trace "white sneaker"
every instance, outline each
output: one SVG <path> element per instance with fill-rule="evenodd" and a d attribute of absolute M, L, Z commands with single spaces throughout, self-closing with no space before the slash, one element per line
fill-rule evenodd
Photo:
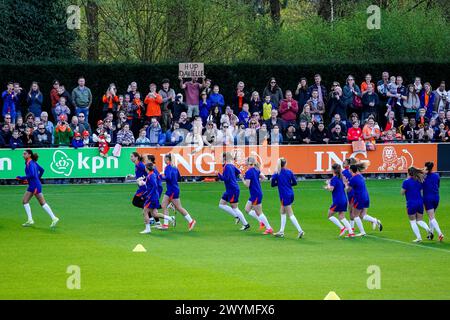
<path fill-rule="evenodd" d="M 21 225 L 24 227 L 30 227 L 34 225 L 34 221 L 33 220 L 29 220 L 23 224 Z"/>
<path fill-rule="evenodd" d="M 306 232 L 302 231 L 300 233 L 299 231 L 297 238 L 300 239 L 306 234 L 304 233 Z"/>
<path fill-rule="evenodd" d="M 151 229 L 147 230 L 145 230 L 139 233 L 142 234 L 150 234 L 151 233 Z"/>
<path fill-rule="evenodd" d="M 52 220 L 52 223 L 50 227 L 52 228 L 56 227 L 57 222 L 58 224 L 59 218 L 55 217 L 56 218 Z"/>
<path fill-rule="evenodd" d="M 174 216 L 172 216 L 172 221 L 170 222 L 175 229 L 176 226 L 176 217 Z"/>
<path fill-rule="evenodd" d="M 418 243 L 422 242 L 422 239 L 416 238 L 418 239 L 413 240 L 414 243 Z"/>
<path fill-rule="evenodd" d="M 366 233 L 360 233 L 355 236 L 357 237 L 362 237 L 366 236 Z"/>
<path fill-rule="evenodd" d="M 284 236 L 284 232 L 278 231 L 280 232 L 275 233 L 274 236 L 276 237 L 283 238 Z"/>

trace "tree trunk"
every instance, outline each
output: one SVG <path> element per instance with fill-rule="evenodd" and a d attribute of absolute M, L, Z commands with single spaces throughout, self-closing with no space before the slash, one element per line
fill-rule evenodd
<path fill-rule="evenodd" d="M 86 11 L 87 25 L 87 41 L 88 39 L 87 48 L 87 59 L 90 61 L 99 61 L 99 34 L 98 11 L 98 5 L 95 0 L 88 0 L 85 7 Z"/>
<path fill-rule="evenodd" d="M 280 0 L 269 0 L 270 2 L 270 10 L 272 19 L 275 23 L 279 23 L 281 18 L 281 7 Z"/>

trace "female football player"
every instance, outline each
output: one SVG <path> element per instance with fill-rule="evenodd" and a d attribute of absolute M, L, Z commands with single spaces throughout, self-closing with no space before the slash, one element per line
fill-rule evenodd
<path fill-rule="evenodd" d="M 435 217 L 436 211 L 438 207 L 440 198 L 439 195 L 440 181 L 440 177 L 438 173 L 433 172 L 434 162 L 425 162 L 425 179 L 423 183 L 423 197 L 425 209 L 429 217 L 429 224 L 431 231 L 436 230 L 438 233 L 439 241 L 443 241 L 444 237 L 441 231 L 438 223 Z"/>

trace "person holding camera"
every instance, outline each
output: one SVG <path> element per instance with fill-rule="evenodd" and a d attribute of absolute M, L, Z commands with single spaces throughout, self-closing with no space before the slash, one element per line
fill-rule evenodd
<path fill-rule="evenodd" d="M 59 120 L 55 129 L 54 136 L 54 144 L 60 146 L 70 146 L 71 142 L 72 139 L 74 134 L 69 125 L 66 118 L 62 115 Z"/>
<path fill-rule="evenodd" d="M 119 98 L 117 94 L 117 89 L 115 85 L 111 84 L 107 90 L 105 94 L 102 99 L 103 105 L 102 115 L 102 119 L 106 118 L 106 114 L 109 112 L 116 113 L 117 111 L 118 106 L 119 102 Z"/>

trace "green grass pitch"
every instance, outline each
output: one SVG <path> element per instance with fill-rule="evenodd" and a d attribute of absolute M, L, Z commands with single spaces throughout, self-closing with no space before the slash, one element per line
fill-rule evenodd
<path fill-rule="evenodd" d="M 297 240 L 294 228 L 288 219 L 285 239 L 262 235 L 253 219 L 248 218 L 253 227 L 250 232 L 242 233 L 228 214 L 218 209 L 218 202 L 224 187 L 219 183 L 182 184 L 182 203 L 198 221 L 195 231 L 188 233 L 186 223 L 179 214 L 177 228 L 166 232 L 155 230 L 151 235 L 140 235 L 143 225 L 140 211 L 132 207 L 130 202 L 136 188 L 134 184 L 111 185 L 43 185 L 47 200 L 61 220 L 56 230 L 49 229 L 50 219 L 33 199 L 32 206 L 36 226 L 32 228 L 20 227 L 26 219 L 21 200 L 25 187 L 0 187 L 0 299 L 323 299 L 329 291 L 334 291 L 343 299 L 450 299 L 450 243 L 426 240 L 423 230 L 424 243 L 416 245 L 406 216 L 404 200 L 400 194 L 401 180 L 368 181 L 372 207 L 368 213 L 381 219 L 385 228 L 384 232 L 372 231 L 370 224 L 364 223 L 369 237 L 352 239 L 338 239 L 338 229 L 325 218 L 332 196 L 322 189 L 323 181 L 301 181 L 296 189 L 295 213 L 306 234 L 305 239 Z M 280 226 L 278 192 L 264 182 L 264 210 L 275 230 Z M 444 234 L 450 235 L 450 180 L 443 179 L 441 187 L 441 203 L 437 217 Z M 81 290 L 68 290 L 66 284 L 69 265 L 79 266 L 81 271 Z M 368 266 L 379 266 L 381 273 L 381 289 L 367 289 Z M 147 249 L 147 253 L 132 253 L 133 248 L 140 243 Z M 249 193 L 242 186 L 241 211 Z"/>

